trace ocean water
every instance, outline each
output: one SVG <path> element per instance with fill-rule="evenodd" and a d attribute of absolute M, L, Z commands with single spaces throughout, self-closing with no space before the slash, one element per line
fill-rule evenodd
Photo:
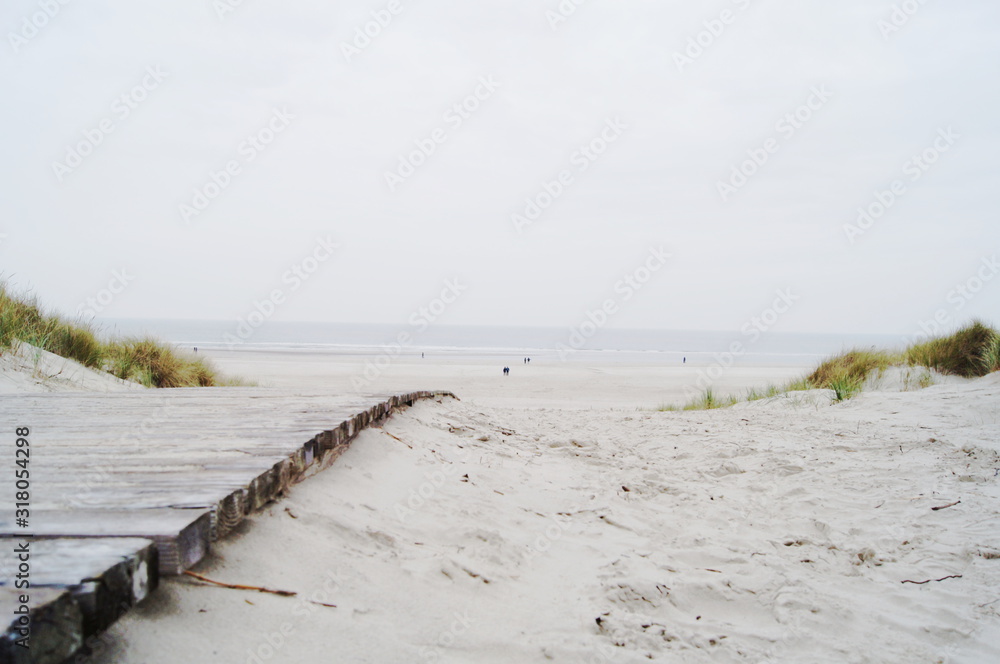
<path fill-rule="evenodd" d="M 392 354 L 490 358 L 513 362 L 525 357 L 594 363 L 680 364 L 684 359 L 698 366 L 715 362 L 785 366 L 811 365 L 825 357 L 852 347 L 896 347 L 900 338 L 891 335 L 817 334 L 745 331 L 634 330 L 609 328 L 575 330 L 552 328 L 434 325 L 424 328 L 388 325 L 266 321 L 256 329 L 233 321 L 142 319 L 99 319 L 94 322 L 105 332 L 126 336 L 150 334 L 178 345 L 211 349 L 259 350 L 293 352 L 317 352 L 347 355 L 376 355 L 392 350 Z"/>

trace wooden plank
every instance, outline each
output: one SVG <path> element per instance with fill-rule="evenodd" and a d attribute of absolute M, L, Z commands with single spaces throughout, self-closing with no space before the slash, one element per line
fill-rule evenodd
<path fill-rule="evenodd" d="M 160 568 L 164 574 L 177 573 L 194 564 L 209 550 L 211 540 L 225 536 L 251 512 L 282 496 L 295 483 L 335 462 L 361 431 L 420 399 L 452 397 L 446 392 L 416 392 L 394 395 L 303 395 L 288 391 L 251 388 L 185 388 L 108 394 L 57 393 L 0 395 L 0 427 L 29 426 L 32 430 L 32 524 L 40 538 L 32 541 L 32 585 L 51 588 L 51 601 L 41 607 L 62 630 L 43 637 L 33 657 L 55 652 L 51 661 L 61 661 L 68 643 L 74 647 L 105 628 L 157 586 Z M 9 516 L 0 515 L 0 544 L 19 534 Z M 11 576 L 0 569 L 0 591 L 9 593 Z M 2 650 L 9 641 L 0 641 L 0 662 L 16 656 Z"/>
<path fill-rule="evenodd" d="M 151 540 L 127 538 L 86 539 L 85 538 L 34 540 L 30 545 L 31 564 L 30 579 L 33 590 L 44 587 L 68 590 L 82 612 L 83 639 L 104 631 L 124 613 L 155 589 L 159 581 L 156 545 Z M 0 585 L 10 587 L 6 580 L 0 578 Z"/>
<path fill-rule="evenodd" d="M 6 627 L 0 638 L 0 662 L 15 664 L 60 664 L 74 654 L 84 643 L 82 611 L 68 591 L 62 588 L 33 588 L 22 590 L 0 587 L 0 615 Z M 17 640 L 25 636 L 23 624 L 17 611 L 21 610 L 23 594 L 28 596 L 28 617 L 30 629 L 27 649 L 16 644 Z"/>
<path fill-rule="evenodd" d="M 140 538 L 154 541 L 159 551 L 159 574 L 164 575 L 176 575 L 193 566 L 209 553 L 211 538 L 211 514 L 209 509 L 129 509 L 98 510 L 33 511 L 31 519 L 32 533 L 36 539 L 83 538 Z M 2 534 L 15 532 L 13 514 L 0 512 L 0 539 L 13 536 Z"/>

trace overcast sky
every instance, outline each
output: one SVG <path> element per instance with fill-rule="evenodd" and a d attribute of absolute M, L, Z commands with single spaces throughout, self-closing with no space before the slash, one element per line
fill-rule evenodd
<path fill-rule="evenodd" d="M 1000 324 L 1000 269 L 988 261 L 1000 252 L 997 202 L 1000 144 L 1000 6 L 993 0 L 907 1 L 904 13 L 888 1 L 717 0 L 713 2 L 632 0 L 375 0 L 177 0 L 170 2 L 4 0 L 0 8 L 3 146 L 0 166 L 0 273 L 68 314 L 99 306 L 101 316 L 237 319 L 279 290 L 274 320 L 404 323 L 456 279 L 462 291 L 438 323 L 571 327 L 609 299 L 615 306 L 608 325 L 624 328 L 736 329 L 774 304 L 779 289 L 797 298 L 775 327 L 784 331 L 910 333 L 941 310 L 952 321 L 980 315 Z M 340 245 L 330 257 L 318 239 Z M 649 280 L 634 289 L 624 277 Z M 874 213 L 859 224 L 859 207 Z"/>

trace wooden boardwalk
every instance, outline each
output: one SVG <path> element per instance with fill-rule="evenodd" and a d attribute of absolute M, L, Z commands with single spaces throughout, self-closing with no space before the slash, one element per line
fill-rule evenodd
<path fill-rule="evenodd" d="M 155 589 L 161 575 L 177 575 L 194 565 L 211 551 L 211 542 L 226 535 L 247 516 L 282 494 L 289 486 L 326 467 L 339 457 L 359 431 L 418 399 L 452 396 L 444 392 L 341 397 L 256 388 L 192 388 L 103 394 L 58 393 L 0 395 L 0 449 L 7 451 L 6 468 L 0 467 L 0 630 L 0 662 L 56 664 L 65 660 Z M 15 431 L 28 428 L 30 484 L 27 523 L 15 511 L 16 474 Z M 30 650 L 16 645 L 23 595 L 29 595 Z M 31 582 L 29 590 L 18 586 L 18 580 Z"/>

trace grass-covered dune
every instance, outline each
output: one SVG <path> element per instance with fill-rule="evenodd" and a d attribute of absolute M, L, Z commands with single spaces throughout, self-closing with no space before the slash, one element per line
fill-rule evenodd
<path fill-rule="evenodd" d="M 1000 332 L 981 321 L 974 321 L 952 334 L 935 338 L 910 346 L 903 350 L 854 349 L 825 360 L 812 372 L 803 378 L 783 386 L 771 385 L 765 388 L 750 390 L 743 398 L 736 396 L 720 398 L 709 389 L 682 407 L 666 405 L 660 410 L 700 410 L 726 407 L 745 400 L 750 401 L 769 397 L 791 391 L 815 389 L 833 389 L 837 401 L 848 399 L 862 390 L 869 378 L 880 375 L 892 367 L 923 367 L 943 374 L 969 378 L 980 377 L 1000 370 Z M 924 388 L 932 380 L 929 374 L 918 383 Z"/>
<path fill-rule="evenodd" d="M 208 361 L 178 351 L 167 344 L 152 338 L 103 338 L 89 322 L 67 320 L 59 315 L 44 311 L 34 296 L 12 294 L 4 283 L 0 282 L 0 354 L 23 342 L 61 356 L 75 360 L 88 367 L 110 373 L 119 378 L 134 381 L 149 387 L 163 387 L 213 386 L 232 383 L 221 378 Z"/>

